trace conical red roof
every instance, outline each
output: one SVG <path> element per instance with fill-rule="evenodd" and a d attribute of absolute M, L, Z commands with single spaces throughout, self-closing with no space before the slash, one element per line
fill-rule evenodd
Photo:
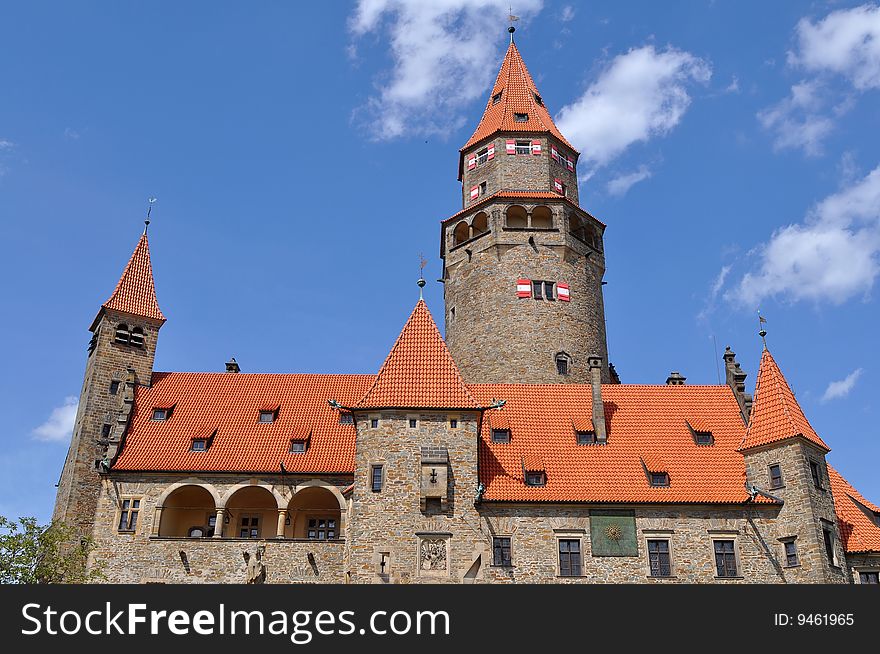
<path fill-rule="evenodd" d="M 756 386 L 755 396 L 748 428 L 742 444 L 739 449 L 744 450 L 797 436 L 801 436 L 827 451 L 831 450 L 818 435 L 808 421 L 781 371 L 769 351 L 765 349 L 762 356 Z"/>
<path fill-rule="evenodd" d="M 114 291 L 110 297 L 101 307 L 161 321 L 167 320 L 158 306 L 155 289 L 149 250 L 148 238 L 146 232 L 141 237 Z"/>
<path fill-rule="evenodd" d="M 578 152 L 558 130 L 542 100 L 539 105 L 540 94 L 515 44 L 511 42 L 492 90 L 484 113 L 474 133 L 462 149 L 466 150 L 476 143 L 496 132 L 549 132 L 574 151 Z M 514 113 L 527 114 L 528 118 L 525 122 L 515 122 Z M 500 100 L 494 104 L 492 99 L 500 93 Z"/>
<path fill-rule="evenodd" d="M 475 409 L 479 406 L 464 384 L 457 367 L 450 354 L 424 301 L 419 300 L 371 387 L 355 408 L 437 408 Z"/>

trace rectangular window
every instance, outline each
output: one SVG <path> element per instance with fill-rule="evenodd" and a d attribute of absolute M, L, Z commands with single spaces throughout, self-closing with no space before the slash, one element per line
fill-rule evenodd
<path fill-rule="evenodd" d="M 576 431 L 577 443 L 578 445 L 595 444 L 596 440 L 595 431 Z"/>
<path fill-rule="evenodd" d="M 492 96 L 492 104 L 494 105 L 501 101 L 502 96 L 502 92 L 500 92 Z"/>
<path fill-rule="evenodd" d="M 647 541 L 650 570 L 651 577 L 667 577 L 671 576 L 671 564 L 669 540 L 665 539 L 653 539 Z"/>
<path fill-rule="evenodd" d="M 526 485 L 531 486 L 544 486 L 546 482 L 545 474 L 542 470 L 538 472 L 527 472 L 525 477 L 525 481 Z"/>
<path fill-rule="evenodd" d="M 541 97 L 541 96 L 536 93 L 534 93 L 535 102 L 540 106 L 543 106 L 543 101 Z"/>
<path fill-rule="evenodd" d="M 290 443 L 289 453 L 304 453 L 306 450 L 306 445 L 305 441 L 292 440 Z"/>
<path fill-rule="evenodd" d="M 559 553 L 559 570 L 560 576 L 581 576 L 581 564 L 580 539 L 559 539 L 558 543 Z"/>
<path fill-rule="evenodd" d="M 834 546 L 834 536 L 832 530 L 826 527 L 823 527 L 823 533 L 826 555 L 829 562 L 832 566 L 836 565 Z"/>
<path fill-rule="evenodd" d="M 271 410 L 261 410 L 259 413 L 259 423 L 270 423 L 274 422 L 275 416 L 275 411 Z"/>
<path fill-rule="evenodd" d="M 350 413 L 340 413 L 339 418 L 339 424 L 354 424 L 354 416 Z"/>
<path fill-rule="evenodd" d="M 109 392 L 112 395 L 117 395 L 120 384 L 120 381 L 111 381 Z"/>
<path fill-rule="evenodd" d="M 485 163 L 488 159 L 488 148 L 483 148 L 477 152 L 476 157 L 476 161 L 478 165 Z"/>
<path fill-rule="evenodd" d="M 795 540 L 789 540 L 783 542 L 786 564 L 786 566 L 791 567 L 799 565 L 799 562 Z"/>
<path fill-rule="evenodd" d="M 514 122 L 518 122 L 523 123 L 528 121 L 528 114 L 526 113 L 521 113 L 515 112 L 514 115 Z"/>
<path fill-rule="evenodd" d="M 484 181 L 479 184 L 479 195 L 482 196 L 486 195 L 487 191 L 487 182 Z"/>
<path fill-rule="evenodd" d="M 307 538 L 311 540 L 331 540 L 337 538 L 336 522 L 336 518 L 323 517 L 318 518 L 310 518 L 308 521 Z"/>
<path fill-rule="evenodd" d="M 418 423 L 417 419 L 411 418 L 409 420 L 409 428 L 416 428 Z"/>
<path fill-rule="evenodd" d="M 650 485 L 653 487 L 668 487 L 670 484 L 669 477 L 668 473 L 664 472 L 651 472 L 650 475 Z"/>
<path fill-rule="evenodd" d="M 510 443 L 510 430 L 506 429 L 492 429 L 492 443 Z"/>
<path fill-rule="evenodd" d="M 458 427 L 458 420 L 456 419 L 450 419 L 450 428 L 455 429 Z"/>
<path fill-rule="evenodd" d="M 566 356 L 557 356 L 556 361 L 557 373 L 560 375 L 567 375 L 569 372 L 569 362 Z"/>
<path fill-rule="evenodd" d="M 109 438 L 111 430 L 111 425 L 109 424 L 104 424 L 102 427 L 102 438 L 106 439 Z"/>
<path fill-rule="evenodd" d="M 120 517 L 118 525 L 118 531 L 135 531 L 137 523 L 140 505 L 140 498 L 130 498 L 128 499 L 123 499 L 121 508 Z"/>
<path fill-rule="evenodd" d="M 515 151 L 517 155 L 527 154 L 531 154 L 531 141 L 527 140 L 517 140 L 515 143 Z"/>
<path fill-rule="evenodd" d="M 735 544 L 734 540 L 714 540 L 713 542 L 717 577 L 734 577 L 738 576 L 735 552 Z"/>
<path fill-rule="evenodd" d="M 823 489 L 822 480 L 821 470 L 818 462 L 811 460 L 809 462 L 811 474 L 814 485 L 817 489 Z"/>
<path fill-rule="evenodd" d="M 259 516 L 242 516 L 240 523 L 239 537 L 253 539 L 259 538 L 259 523 L 260 519 Z"/>
<path fill-rule="evenodd" d="M 371 469 L 371 488 L 373 492 L 381 492 L 382 488 L 383 478 L 383 467 L 380 465 L 373 465 Z"/>
<path fill-rule="evenodd" d="M 880 572 L 876 571 L 865 571 L 859 573 L 860 583 L 865 584 L 880 584 Z"/>
<path fill-rule="evenodd" d="M 554 282 L 548 281 L 543 282 L 544 286 L 544 297 L 548 300 L 555 300 L 554 287 Z"/>
<path fill-rule="evenodd" d="M 711 431 L 695 431 L 695 441 L 697 445 L 709 445 L 713 444 L 713 437 Z"/>
<path fill-rule="evenodd" d="M 191 451 L 197 452 L 201 452 L 206 451 L 206 447 L 207 443 L 205 439 L 193 439 L 191 446 Z"/>
<path fill-rule="evenodd" d="M 498 566 L 511 566 L 511 537 L 493 537 L 493 565 Z"/>
<path fill-rule="evenodd" d="M 534 299 L 539 300 L 543 300 L 543 281 L 532 281 L 532 295 Z"/>
<path fill-rule="evenodd" d="M 168 409 L 154 408 L 152 414 L 152 421 L 163 421 L 167 419 L 168 415 Z"/>
<path fill-rule="evenodd" d="M 376 418 L 372 418 L 370 421 L 370 427 L 374 429 L 378 428 L 379 424 L 379 420 Z"/>
<path fill-rule="evenodd" d="M 214 535 L 216 527 L 216 513 L 212 513 L 207 516 L 207 530 L 205 535 L 208 537 L 212 537 Z"/>
<path fill-rule="evenodd" d="M 783 482 L 780 464 L 772 464 L 769 466 L 770 486 L 771 489 L 777 489 L 783 487 Z"/>

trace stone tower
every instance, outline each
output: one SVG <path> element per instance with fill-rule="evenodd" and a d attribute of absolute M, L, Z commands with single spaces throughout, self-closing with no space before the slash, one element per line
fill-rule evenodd
<path fill-rule="evenodd" d="M 605 268 L 603 241 L 604 225 L 579 206 L 577 178 L 578 151 L 559 132 L 512 39 L 478 127 L 460 152 L 459 178 L 462 182 L 462 210 L 442 222 L 441 253 L 444 263 L 446 341 L 466 383 L 589 383 L 588 356 L 600 357 L 602 380 L 609 381 L 602 283 Z"/>
<path fill-rule="evenodd" d="M 91 532 L 102 476 L 112 463 L 124 435 L 133 401 L 134 387 L 151 383 L 158 332 L 165 320 L 156 300 L 147 233 L 145 229 L 112 295 L 101 307 L 90 328 L 92 336 L 88 349 L 88 358 L 71 442 L 59 484 L 53 518 L 78 528 L 85 534 Z"/>

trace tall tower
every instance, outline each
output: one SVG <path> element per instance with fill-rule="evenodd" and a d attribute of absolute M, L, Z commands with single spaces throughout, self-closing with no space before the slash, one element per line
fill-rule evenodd
<path fill-rule="evenodd" d="M 588 356 L 601 357 L 603 381 L 609 381 L 602 283 L 605 267 L 603 242 L 604 225 L 578 205 L 577 150 L 559 133 L 510 33 L 512 39 L 477 129 L 460 151 L 459 178 L 462 182 L 462 210 L 442 222 L 441 253 L 444 263 L 446 341 L 466 383 L 589 383 Z"/>
<path fill-rule="evenodd" d="M 133 401 L 134 385 L 150 385 L 153 368 L 158 333 L 165 320 L 156 299 L 147 233 L 145 229 L 112 295 L 101 307 L 90 328 L 92 336 L 88 349 L 88 359 L 71 442 L 59 484 L 53 518 L 88 533 L 93 522 L 102 476 L 112 462 L 125 431 Z"/>

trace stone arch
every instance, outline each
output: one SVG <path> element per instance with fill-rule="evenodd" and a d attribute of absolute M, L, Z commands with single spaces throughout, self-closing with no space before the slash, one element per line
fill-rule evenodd
<path fill-rule="evenodd" d="M 347 502 L 337 487 L 320 480 L 311 480 L 298 486 L 288 505 L 286 522 L 284 534 L 286 538 L 302 538 L 314 540 L 326 540 L 343 538 L 345 531 L 345 517 L 348 509 Z"/>
<path fill-rule="evenodd" d="M 129 342 L 132 346 L 137 347 L 144 347 L 145 337 L 144 330 L 140 327 L 135 327 L 131 329 Z"/>
<path fill-rule="evenodd" d="M 470 237 L 470 227 L 466 221 L 460 221 L 455 227 L 453 233 L 453 246 L 466 242 Z"/>
<path fill-rule="evenodd" d="M 526 228 L 528 225 L 528 214 L 525 208 L 520 205 L 511 205 L 506 209 L 505 216 L 505 225 L 510 228 Z"/>
<path fill-rule="evenodd" d="M 217 504 L 218 508 L 226 508 L 228 501 L 240 490 L 247 487 L 260 487 L 272 494 L 276 501 L 278 510 L 283 510 L 287 504 L 288 500 L 277 490 L 275 486 L 264 482 L 256 482 L 252 483 L 248 482 L 234 485 L 226 491 L 220 503 Z"/>
<path fill-rule="evenodd" d="M 222 508 L 221 496 L 213 484 L 203 482 L 195 478 L 191 478 L 172 484 L 166 488 L 156 501 L 156 508 L 160 509 L 164 508 L 165 500 L 176 490 L 184 486 L 197 486 L 202 488 L 209 492 L 213 499 L 215 507 Z"/>
<path fill-rule="evenodd" d="M 588 240 L 586 232 L 586 227 L 581 217 L 577 213 L 573 212 L 569 215 L 569 233 L 583 241 L 587 242 Z"/>
<path fill-rule="evenodd" d="M 484 233 L 489 231 L 488 224 L 488 215 L 484 212 L 478 212 L 473 218 L 471 222 L 472 232 L 474 236 Z"/>
<path fill-rule="evenodd" d="M 216 499 L 210 490 L 203 485 L 195 483 L 178 483 L 161 495 L 161 504 L 157 504 L 154 520 L 154 534 L 163 537 L 179 538 L 184 537 L 199 538 L 213 535 L 216 517 Z"/>
<path fill-rule="evenodd" d="M 129 330 L 129 326 L 125 323 L 118 323 L 115 329 L 114 339 L 116 343 L 128 344 L 130 339 L 131 333 Z"/>
<path fill-rule="evenodd" d="M 549 229 L 553 227 L 553 213 L 549 206 L 543 205 L 538 205 L 532 209 L 531 216 L 531 227 L 537 229 Z"/>
<path fill-rule="evenodd" d="M 227 537 L 247 539 L 263 539 L 283 536 L 283 516 L 286 511 L 286 500 L 269 484 L 260 482 L 239 484 L 229 490 L 224 498 L 224 521 L 228 521 L 223 532 Z"/>
<path fill-rule="evenodd" d="M 297 490 L 294 496 L 305 488 L 320 487 L 324 488 L 332 493 L 336 497 L 340 510 L 344 511 L 347 510 L 347 502 L 338 487 L 322 480 L 316 479 L 301 483 L 297 486 Z"/>

